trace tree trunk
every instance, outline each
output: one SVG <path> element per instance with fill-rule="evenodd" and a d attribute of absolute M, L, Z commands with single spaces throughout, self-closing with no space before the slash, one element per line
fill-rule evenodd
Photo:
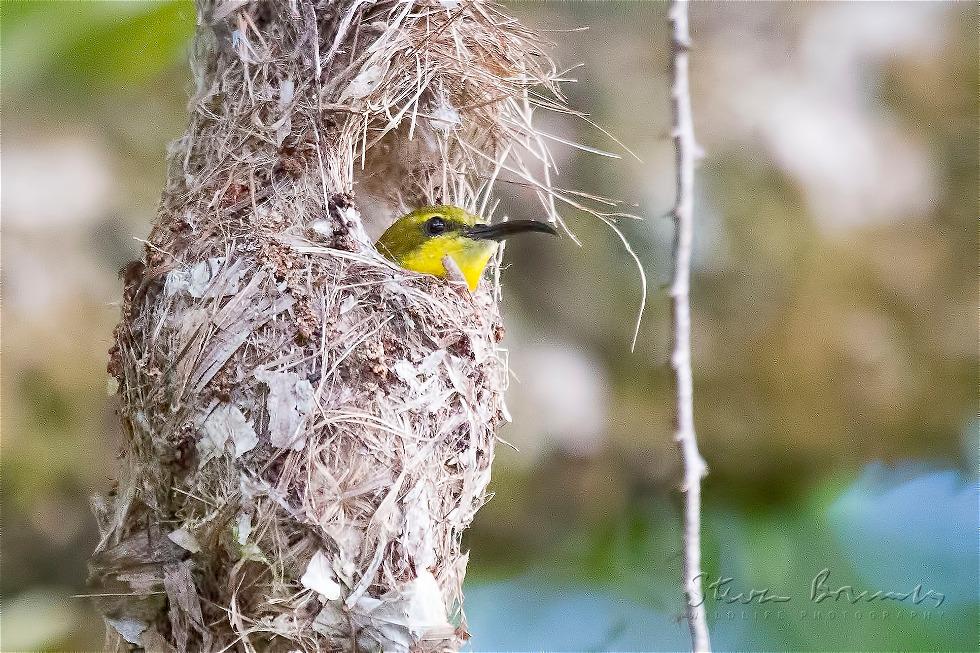
<path fill-rule="evenodd" d="M 109 497 L 94 500 L 102 538 L 91 560 L 91 581 L 107 623 L 106 648 L 191 651 L 454 650 L 467 639 L 461 590 L 467 559 L 459 538 L 486 497 L 496 429 L 503 416 L 506 367 L 495 346 L 503 331 L 497 309 L 499 288 L 485 280 L 474 295 L 459 285 L 398 270 L 377 255 L 368 235 L 413 206 L 445 202 L 479 211 L 487 206 L 493 181 L 501 168 L 516 170 L 538 185 L 521 155 L 542 156 L 530 119 L 529 85 L 550 83 L 555 71 L 520 25 L 483 1 L 226 1 L 200 3 L 194 67 L 196 84 L 188 130 L 171 148 L 168 180 L 144 258 L 125 269 L 124 302 L 108 369 L 119 383 L 120 414 L 127 438 L 121 480 Z"/>

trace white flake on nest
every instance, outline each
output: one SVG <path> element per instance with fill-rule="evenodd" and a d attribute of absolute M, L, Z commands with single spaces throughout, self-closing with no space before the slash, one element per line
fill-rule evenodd
<path fill-rule="evenodd" d="M 292 130 L 291 116 L 288 113 L 283 119 L 276 124 L 277 128 L 276 130 L 275 141 L 277 146 L 282 146 L 283 143 Z"/>
<path fill-rule="evenodd" d="M 201 550 L 201 546 L 198 541 L 191 532 L 182 526 L 168 534 L 168 538 L 173 542 L 184 549 L 193 553 L 199 553 Z"/>
<path fill-rule="evenodd" d="M 374 250 L 374 241 L 368 237 L 363 221 L 359 212 L 354 206 L 349 206 L 342 208 L 338 208 L 337 211 L 344 224 L 349 230 L 350 235 L 357 241 L 371 250 Z"/>
<path fill-rule="evenodd" d="M 341 586 L 337 582 L 329 560 L 322 551 L 317 551 L 310 561 L 300 581 L 304 587 L 315 591 L 328 601 L 338 600 L 341 595 Z"/>
<path fill-rule="evenodd" d="M 252 530 L 251 519 L 251 515 L 248 513 L 242 513 L 238 515 L 236 526 L 236 538 L 238 543 L 243 546 L 245 545 Z"/>
<path fill-rule="evenodd" d="M 403 501 L 406 508 L 404 518 L 404 527 L 401 541 L 403 546 L 417 568 L 427 569 L 437 562 L 435 537 L 430 508 L 430 491 L 429 484 L 422 481 L 408 491 Z"/>
<path fill-rule="evenodd" d="M 281 146 L 292 130 L 292 124 L 290 106 L 294 97 L 295 85 L 292 80 L 288 79 L 280 83 L 278 105 L 280 110 L 283 111 L 283 116 L 275 123 L 272 126 L 276 128 L 275 142 L 277 146 Z"/>
<path fill-rule="evenodd" d="M 195 298 L 203 298 L 211 287 L 212 282 L 216 281 L 225 263 L 225 257 L 212 257 L 206 260 L 201 261 L 187 268 L 175 268 L 166 275 L 164 289 L 166 296 L 172 296 L 180 292 L 185 292 Z M 231 295 L 238 292 L 241 273 L 240 266 L 233 266 L 237 268 L 226 275 L 225 283 L 226 287 L 222 289 L 222 295 Z"/>
<path fill-rule="evenodd" d="M 462 397 L 469 397 L 474 396 L 474 391 L 473 382 L 467 375 L 467 364 L 460 358 L 452 355 L 448 355 L 444 358 L 445 368 L 453 387 Z"/>
<path fill-rule="evenodd" d="M 106 622 L 110 624 L 126 641 L 132 644 L 140 644 L 140 637 L 144 631 L 146 631 L 149 626 L 145 621 L 127 617 L 116 619 L 106 618 Z"/>
<path fill-rule="evenodd" d="M 236 523 L 232 531 L 235 538 L 240 547 L 239 554 L 240 559 L 264 562 L 268 564 L 268 560 L 263 552 L 257 543 L 248 541 L 252 532 L 251 513 L 240 513 L 237 518 Z"/>
<path fill-rule="evenodd" d="M 242 30 L 234 30 L 232 33 L 232 46 L 236 53 L 243 62 L 253 64 L 261 63 L 260 59 L 256 56 L 255 50 L 245 34 Z"/>
<path fill-rule="evenodd" d="M 405 408 L 420 409 L 426 409 L 429 414 L 438 413 L 444 406 L 447 398 L 446 389 L 442 378 L 438 372 L 448 356 L 445 350 L 436 350 L 427 355 L 420 363 L 414 364 L 404 359 L 395 362 L 392 368 L 396 375 L 408 386 L 410 391 L 405 403 Z"/>
<path fill-rule="evenodd" d="M 371 94 L 378 86 L 383 79 L 388 67 L 386 62 L 375 62 L 365 67 L 350 83 L 350 84 L 343 92 L 340 97 L 341 102 L 348 99 L 356 100 L 361 99 Z"/>
<path fill-rule="evenodd" d="M 346 628 L 349 620 L 357 627 L 359 634 L 358 645 L 365 650 L 375 650 L 379 648 L 387 653 L 408 653 L 413 650 L 420 650 L 418 645 L 424 640 L 433 641 L 443 640 L 453 636 L 454 628 L 447 620 L 446 609 L 441 589 L 433 574 L 427 570 L 421 570 L 415 579 L 405 584 L 401 592 L 389 591 L 379 599 L 367 595 L 361 596 L 349 612 L 344 612 L 334 603 L 327 603 L 317 616 L 313 624 L 313 630 L 328 635 L 334 635 Z"/>
<path fill-rule="evenodd" d="M 289 106 L 293 99 L 295 90 L 295 83 L 290 79 L 286 79 L 280 84 L 279 91 L 279 109 L 284 110 Z"/>
<path fill-rule="evenodd" d="M 408 651 L 422 639 L 442 639 L 452 635 L 453 628 L 446 618 L 446 611 L 441 590 L 434 576 L 427 570 L 422 570 L 415 579 L 406 585 L 399 598 L 386 594 L 381 601 L 374 599 L 364 602 L 366 622 L 365 627 L 369 634 L 375 635 L 383 651 Z"/>
<path fill-rule="evenodd" d="M 431 117 L 432 125 L 434 128 L 444 132 L 449 132 L 456 128 L 461 122 L 460 115 L 457 109 L 444 96 L 440 96 L 438 101 L 433 109 Z"/>
<path fill-rule="evenodd" d="M 317 220 L 312 223 L 311 227 L 314 232 L 322 236 L 329 237 L 333 236 L 333 228 L 330 222 L 326 220 Z"/>
<path fill-rule="evenodd" d="M 271 443 L 275 447 L 288 448 L 298 451 L 305 447 L 306 439 L 304 424 L 313 404 L 314 391 L 311 383 L 294 372 L 275 372 L 260 368 L 255 371 L 255 378 L 269 387 L 267 402 Z"/>
<path fill-rule="evenodd" d="M 175 268 L 167 273 L 164 285 L 164 291 L 167 296 L 171 296 L 184 291 L 194 297 L 201 298 L 211 278 L 211 270 L 206 260 L 189 268 Z"/>
<path fill-rule="evenodd" d="M 432 375 L 445 356 L 445 351 L 437 350 L 428 355 L 420 364 L 414 364 L 404 359 L 395 362 L 393 369 L 398 377 L 408 385 L 413 395 L 417 397 L 427 393 L 429 389 L 438 378 Z"/>
<path fill-rule="evenodd" d="M 334 561 L 334 569 L 344 582 L 349 586 L 353 584 L 358 570 L 356 562 L 364 536 L 363 532 L 354 524 L 346 520 L 336 520 L 332 523 L 324 524 L 323 529 L 336 545 L 337 551 Z"/>
<path fill-rule="evenodd" d="M 338 315 L 343 315 L 351 310 L 359 303 L 360 299 L 359 294 L 353 293 L 341 301 L 338 311 Z"/>
<path fill-rule="evenodd" d="M 236 406 L 226 403 L 221 403 L 208 416 L 203 425 L 204 435 L 198 443 L 198 449 L 202 457 L 201 462 L 202 466 L 223 453 L 228 442 L 232 443 L 235 450 L 234 457 L 237 458 L 251 450 L 258 444 L 258 437 L 251 424 Z"/>
<path fill-rule="evenodd" d="M 441 588 L 432 573 L 427 570 L 422 570 L 417 578 L 408 584 L 404 592 L 405 613 L 409 630 L 419 637 L 427 636 L 432 631 L 440 631 L 451 627 L 446 618 L 446 611 Z"/>

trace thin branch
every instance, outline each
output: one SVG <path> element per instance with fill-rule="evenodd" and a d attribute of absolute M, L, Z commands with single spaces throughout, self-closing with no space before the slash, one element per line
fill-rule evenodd
<path fill-rule="evenodd" d="M 676 382 L 676 427 L 675 438 L 681 450 L 684 470 L 683 486 L 684 500 L 684 585 L 686 597 L 686 611 L 692 637 L 693 650 L 697 652 L 711 651 L 701 584 L 701 549 L 700 545 L 701 481 L 708 471 L 698 449 L 693 416 L 693 387 L 690 349 L 690 270 L 693 234 L 693 212 L 694 168 L 699 149 L 694 136 L 688 73 L 688 53 L 690 46 L 687 0 L 672 0 L 669 15 L 672 30 L 671 83 L 672 130 L 675 147 L 677 175 L 676 203 L 674 208 L 675 234 L 673 249 L 673 278 L 671 288 L 673 323 L 673 343 L 671 360 Z"/>

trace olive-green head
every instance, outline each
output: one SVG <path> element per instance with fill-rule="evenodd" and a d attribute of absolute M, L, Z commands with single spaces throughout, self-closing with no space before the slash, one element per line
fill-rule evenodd
<path fill-rule="evenodd" d="M 382 255 L 409 270 L 445 277 L 447 273 L 443 261 L 446 256 L 452 258 L 464 276 L 470 289 L 475 290 L 482 274 L 498 246 L 498 241 L 514 234 L 535 231 L 556 235 L 557 231 L 547 223 L 530 220 L 518 220 L 489 225 L 481 222 L 478 217 L 452 205 L 440 205 L 420 208 L 396 220 L 377 241 L 377 248 Z"/>

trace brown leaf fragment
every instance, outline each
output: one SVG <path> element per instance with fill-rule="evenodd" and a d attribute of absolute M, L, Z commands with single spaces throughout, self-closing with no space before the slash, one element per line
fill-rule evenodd
<path fill-rule="evenodd" d="M 190 561 L 166 565 L 164 572 L 164 585 L 170 605 L 169 614 L 172 631 L 179 653 L 187 653 L 192 629 L 200 635 L 200 648 L 192 649 L 204 653 L 211 650 L 212 638 L 210 632 L 204 623 L 199 597 L 194 582 Z"/>

